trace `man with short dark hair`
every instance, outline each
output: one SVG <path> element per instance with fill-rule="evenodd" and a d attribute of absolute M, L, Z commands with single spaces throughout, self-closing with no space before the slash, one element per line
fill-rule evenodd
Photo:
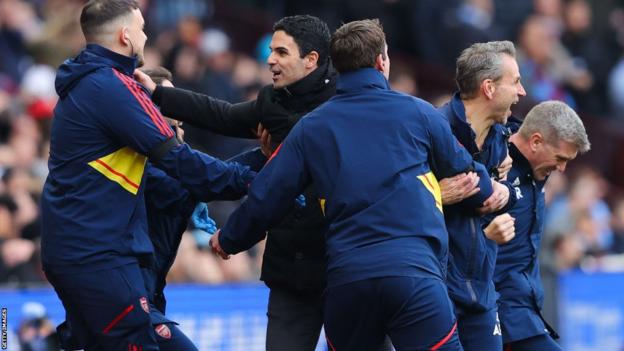
<path fill-rule="evenodd" d="M 45 273 L 65 308 L 67 322 L 58 328 L 63 349 L 107 350 L 159 350 L 149 316 L 150 308 L 140 268 L 153 266 L 153 248 L 147 233 L 147 221 L 144 197 L 147 160 L 180 182 L 193 195 L 202 198 L 217 194 L 223 197 L 237 198 L 243 195 L 255 174 L 246 167 L 226 163 L 194 151 L 178 141 L 158 110 L 150 101 L 146 91 L 131 77 L 141 58 L 146 37 L 143 31 L 144 21 L 136 0 L 92 0 L 85 4 L 81 16 L 81 23 L 88 45 L 78 56 L 65 62 L 59 69 L 55 83 L 59 99 L 55 108 L 50 147 L 49 172 L 42 192 L 42 262 Z"/>
<path fill-rule="evenodd" d="M 557 101 L 547 101 L 539 104 L 530 110 L 520 126 L 517 120 L 509 123 L 513 131 L 518 131 L 510 137 L 510 154 L 513 159 L 513 166 L 507 178 L 514 185 L 518 200 L 509 213 L 515 220 L 515 237 L 508 243 L 499 247 L 494 278 L 496 289 L 499 294 L 498 307 L 505 350 L 522 351 L 561 351 L 561 347 L 554 341 L 558 336 L 541 315 L 544 294 L 540 276 L 538 257 L 544 222 L 544 186 L 549 175 L 555 170 L 561 172 L 565 171 L 566 165 L 578 155 L 589 151 L 590 145 L 583 123 L 574 110 L 564 103 Z"/>
<path fill-rule="evenodd" d="M 318 199 L 329 226 L 326 239 L 328 261 L 324 311 L 324 319 L 327 341 L 331 350 L 378 350 L 387 334 L 397 350 L 460 350 L 452 304 L 444 284 L 448 243 L 442 208 L 440 188 L 436 179 L 447 177 L 472 169 L 480 175 L 479 192 L 467 200 L 468 205 L 482 204 L 492 193 L 491 182 L 484 167 L 476 163 L 453 136 L 447 123 L 435 108 L 423 100 L 392 91 L 387 82 L 390 65 L 384 33 L 377 19 L 346 23 L 333 34 L 330 49 L 332 59 L 340 73 L 335 96 L 299 121 L 251 186 L 247 200 L 234 212 L 220 233 L 216 233 L 211 240 L 213 250 L 223 257 L 248 249 L 264 237 L 266 228 L 287 212 L 289 203 L 307 186 L 313 183 L 318 192 Z"/>
<path fill-rule="evenodd" d="M 152 99 L 166 115 L 219 134 L 236 137 L 255 138 L 255 130 L 259 123 L 265 127 L 274 143 L 281 142 L 301 117 L 329 99 L 335 92 L 336 73 L 329 59 L 330 30 L 323 21 L 313 16 L 298 15 L 283 18 L 276 22 L 270 46 L 272 52 L 266 61 L 273 75 L 273 83 L 262 88 L 255 101 L 232 104 L 204 95 L 179 89 L 157 86 L 143 75 L 137 72 L 137 79 L 153 92 Z M 325 248 L 324 237 L 326 226 L 317 198 L 316 192 L 311 184 L 302 192 L 307 201 L 298 203 L 290 201 L 290 213 L 271 225 L 263 259 L 261 278 L 270 289 L 266 346 L 268 351 L 289 350 L 315 350 L 322 325 L 322 295 L 325 284 Z"/>

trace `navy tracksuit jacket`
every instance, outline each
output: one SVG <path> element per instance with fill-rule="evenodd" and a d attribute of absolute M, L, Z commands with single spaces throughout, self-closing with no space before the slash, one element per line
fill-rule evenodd
<path fill-rule="evenodd" d="M 144 284 L 138 265 L 153 266 L 153 247 L 148 235 L 146 210 L 144 198 L 147 159 L 153 160 L 154 165 L 180 181 L 194 195 L 200 197 L 216 194 L 238 198 L 246 193 L 247 186 L 256 173 L 238 164 L 229 164 L 192 150 L 186 144 L 178 145 L 171 130 L 150 100 L 146 90 L 131 77 L 136 65 L 136 59 L 121 55 L 95 44 L 89 44 L 77 57 L 66 61 L 59 69 L 55 83 L 59 99 L 55 108 L 50 147 L 49 172 L 43 191 L 41 204 L 43 228 L 42 237 L 42 258 L 43 268 L 65 306 L 70 332 L 77 324 L 88 330 L 79 334 L 88 337 L 77 342 L 109 349 L 139 347 L 154 349 L 154 341 L 145 328 L 152 328 L 146 314 L 149 310 Z M 74 335 L 62 334 L 64 340 L 70 341 Z"/>
<path fill-rule="evenodd" d="M 493 282 L 494 268 L 496 260 L 497 244 L 485 236 L 483 229 L 489 224 L 489 220 L 479 215 L 471 208 L 462 203 L 444 207 L 444 214 L 449 235 L 449 270 L 447 278 L 449 293 L 455 304 L 464 309 L 480 312 L 486 311 L 496 307 L 497 294 Z M 510 134 L 505 126 L 498 124 L 492 125 L 480 151 L 475 143 L 476 135 L 467 121 L 464 105 L 457 92 L 449 102 L 438 109 L 448 121 L 455 136 L 473 157 L 474 161 L 483 164 L 488 171 L 488 178 L 498 178 L 497 168 L 508 155 L 507 140 Z M 503 213 L 515 203 L 515 191 L 508 182 L 501 182 L 509 187 L 510 193 L 508 204 L 498 213 Z"/>
<path fill-rule="evenodd" d="M 557 334 L 543 319 L 540 311 L 543 305 L 544 294 L 540 276 L 538 256 L 544 224 L 544 186 L 546 181 L 539 181 L 534 178 L 532 169 L 528 161 L 512 143 L 510 149 L 510 154 L 513 159 L 513 166 L 507 178 L 515 188 L 518 200 L 514 207 L 508 213 L 515 218 L 515 236 L 510 242 L 500 246 L 498 254 L 494 279 L 496 288 L 500 295 L 498 304 L 504 343 L 508 343 L 550 333 L 554 338 L 558 338 Z M 518 127 L 517 123 L 510 123 L 515 131 Z"/>

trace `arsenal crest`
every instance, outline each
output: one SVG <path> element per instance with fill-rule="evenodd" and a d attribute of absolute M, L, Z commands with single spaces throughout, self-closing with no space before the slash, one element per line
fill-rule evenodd
<path fill-rule="evenodd" d="M 146 297 L 141 297 L 140 300 L 140 304 L 143 310 L 147 313 L 151 312 L 150 311 L 149 305 L 147 300 Z"/>
<path fill-rule="evenodd" d="M 155 329 L 156 333 L 160 336 L 165 339 L 170 339 L 171 337 L 171 332 L 167 325 L 165 324 L 160 324 L 155 327 Z"/>

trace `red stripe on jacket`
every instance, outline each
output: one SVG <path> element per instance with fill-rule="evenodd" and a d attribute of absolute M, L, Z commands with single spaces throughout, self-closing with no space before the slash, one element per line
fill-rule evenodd
<path fill-rule="evenodd" d="M 160 113 L 153 105 L 142 90 L 140 90 L 139 86 L 128 77 L 114 69 L 113 71 L 116 75 L 128 89 L 137 100 L 147 114 L 160 131 L 160 133 L 168 137 L 173 137 L 173 132 L 167 125 Z"/>
<path fill-rule="evenodd" d="M 123 174 L 115 170 L 110 166 L 104 162 L 99 159 L 94 161 L 100 164 L 112 173 L 122 178 L 129 184 L 137 189 L 139 188 L 139 185 L 135 183 L 128 178 Z"/>

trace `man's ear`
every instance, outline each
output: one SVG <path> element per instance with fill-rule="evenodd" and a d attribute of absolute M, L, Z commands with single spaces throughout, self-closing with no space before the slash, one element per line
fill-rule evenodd
<path fill-rule="evenodd" d="M 382 54 L 379 54 L 376 58 L 375 64 L 375 68 L 379 71 L 383 73 L 385 68 L 385 61 Z"/>
<path fill-rule="evenodd" d="M 312 69 L 318 67 L 319 56 L 318 52 L 314 51 L 310 51 L 305 57 L 305 68 L 310 69 Z"/>
<path fill-rule="evenodd" d="M 491 79 L 486 79 L 482 81 L 481 86 L 481 90 L 486 97 L 491 100 L 492 99 L 496 89 L 496 85 L 494 81 Z"/>
<path fill-rule="evenodd" d="M 119 44 L 125 46 L 129 45 L 130 40 L 129 37 L 129 29 L 126 27 L 122 27 L 117 34 L 116 39 L 117 39 Z"/>
<path fill-rule="evenodd" d="M 543 146 L 542 144 L 544 143 L 544 139 L 542 134 L 538 132 L 535 132 L 529 136 L 529 146 L 531 151 L 535 153 L 536 152 Z"/>

